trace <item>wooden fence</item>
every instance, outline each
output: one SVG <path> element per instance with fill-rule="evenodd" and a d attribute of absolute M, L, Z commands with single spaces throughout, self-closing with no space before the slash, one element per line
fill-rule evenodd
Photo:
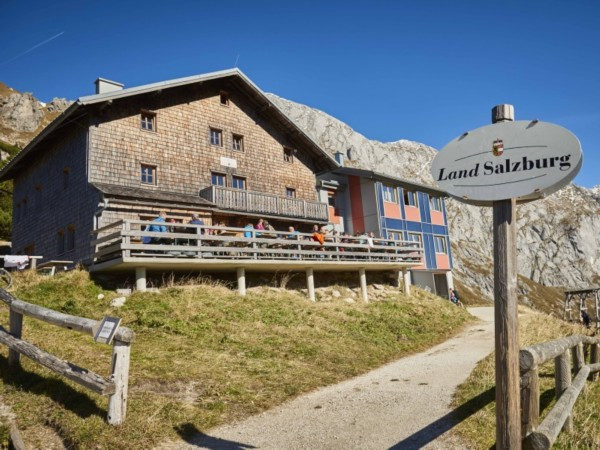
<path fill-rule="evenodd" d="M 597 380 L 600 369 L 599 354 L 600 339 L 588 336 L 574 335 L 524 348 L 520 352 L 522 428 L 523 444 L 524 448 L 539 449 L 547 449 L 551 448 L 561 430 L 571 432 L 573 427 L 571 413 L 573 407 L 588 378 L 592 381 Z M 538 367 L 552 359 L 555 363 L 555 393 L 557 401 L 542 423 L 539 425 L 540 400 Z M 586 365 L 585 354 L 590 354 L 590 363 Z M 571 380 L 571 358 L 575 377 Z"/>
<path fill-rule="evenodd" d="M 21 339 L 22 331 L 23 315 L 29 316 L 48 323 L 94 336 L 100 322 L 95 320 L 69 315 L 19 300 L 3 289 L 0 289 L 0 299 L 10 307 L 10 333 L 0 326 L 0 342 L 9 348 L 8 363 L 9 367 L 19 367 L 21 354 L 59 374 L 99 394 L 109 396 L 107 421 L 110 425 L 121 425 L 125 420 L 127 404 L 130 355 L 130 347 L 135 335 L 131 329 L 124 327 L 118 328 L 113 340 L 112 365 L 111 376 L 107 379 L 93 372 L 58 358 Z"/>

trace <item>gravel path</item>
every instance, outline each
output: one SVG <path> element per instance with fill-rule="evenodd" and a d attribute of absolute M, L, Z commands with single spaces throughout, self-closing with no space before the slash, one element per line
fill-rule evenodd
<path fill-rule="evenodd" d="M 310 393 L 278 407 L 240 422 L 213 429 L 206 435 L 200 433 L 186 443 L 172 443 L 164 448 L 200 448 L 233 450 L 250 448 L 273 449 L 402 449 L 423 448 L 436 449 L 461 448 L 460 444 L 445 434 L 455 423 L 449 407 L 453 392 L 468 376 L 477 362 L 493 350 L 493 307 L 469 308 L 469 312 L 482 320 L 467 328 L 458 335 L 424 352 L 401 359 L 363 375 Z"/>

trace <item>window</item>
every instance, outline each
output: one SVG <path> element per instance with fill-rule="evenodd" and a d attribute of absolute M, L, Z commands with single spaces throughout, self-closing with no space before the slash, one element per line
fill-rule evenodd
<path fill-rule="evenodd" d="M 229 106 L 229 96 L 227 92 L 222 91 L 220 94 L 220 104 L 224 106 Z"/>
<path fill-rule="evenodd" d="M 156 185 L 157 183 L 156 173 L 157 169 L 156 166 L 149 165 L 145 164 L 141 164 L 141 176 L 140 180 L 142 184 L 151 185 Z"/>
<path fill-rule="evenodd" d="M 440 236 L 434 235 L 434 244 L 435 252 L 437 253 L 441 253 L 446 254 L 447 252 L 446 240 L 445 236 Z"/>
<path fill-rule="evenodd" d="M 416 192 L 404 189 L 404 200 L 405 206 L 419 207 L 418 206 L 418 202 Z"/>
<path fill-rule="evenodd" d="M 383 192 L 383 200 L 387 202 L 391 202 L 396 203 L 398 202 L 397 192 L 395 187 L 383 184 L 382 186 Z"/>
<path fill-rule="evenodd" d="M 442 202 L 440 197 L 430 197 L 430 206 L 431 210 L 442 212 Z"/>
<path fill-rule="evenodd" d="M 211 172 L 211 184 L 217 186 L 225 186 L 227 185 L 226 180 L 226 175 L 221 173 Z"/>
<path fill-rule="evenodd" d="M 419 233 L 413 233 L 409 232 L 407 236 L 408 236 L 408 241 L 413 242 L 417 242 L 421 248 L 423 246 L 422 235 Z"/>
<path fill-rule="evenodd" d="M 65 249 L 67 252 L 71 251 L 75 249 L 75 229 L 74 225 L 68 225 L 65 240 Z"/>
<path fill-rule="evenodd" d="M 290 148 L 285 148 L 283 149 L 284 155 L 284 161 L 290 163 L 294 162 L 293 161 L 293 150 Z"/>
<path fill-rule="evenodd" d="M 222 146 L 222 131 L 219 129 L 214 128 L 210 128 L 210 143 L 211 145 Z"/>
<path fill-rule="evenodd" d="M 336 193 L 334 192 L 328 191 L 328 206 L 336 208 Z"/>
<path fill-rule="evenodd" d="M 286 197 L 291 198 L 296 198 L 296 189 L 287 187 L 286 190 Z"/>
<path fill-rule="evenodd" d="M 399 241 L 403 240 L 401 231 L 389 231 L 388 229 L 387 233 L 388 239 Z"/>
<path fill-rule="evenodd" d="M 237 176 L 233 176 L 232 179 L 232 187 L 235 189 L 240 189 L 245 190 L 246 188 L 246 178 Z"/>
<path fill-rule="evenodd" d="M 156 113 L 155 113 L 148 111 L 142 111 L 141 114 L 141 127 L 143 130 L 152 131 L 156 131 Z"/>
<path fill-rule="evenodd" d="M 65 233 L 62 229 L 58 231 L 57 236 L 57 254 L 60 255 L 64 253 L 65 251 Z"/>
<path fill-rule="evenodd" d="M 63 189 L 65 190 L 68 188 L 70 175 L 70 169 L 69 167 L 65 167 L 63 170 Z"/>
<path fill-rule="evenodd" d="M 232 136 L 232 149 L 238 151 L 244 151 L 244 147 L 243 136 L 234 134 Z"/>

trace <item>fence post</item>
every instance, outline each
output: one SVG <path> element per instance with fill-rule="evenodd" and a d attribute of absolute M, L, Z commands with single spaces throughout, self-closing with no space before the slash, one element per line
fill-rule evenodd
<path fill-rule="evenodd" d="M 571 384 L 571 376 L 570 353 L 567 349 L 563 354 L 555 358 L 555 391 L 556 399 L 558 400 L 562 394 Z M 563 431 L 572 432 L 573 426 L 572 415 L 569 415 L 564 424 Z"/>
<path fill-rule="evenodd" d="M 12 307 L 9 313 L 9 317 L 10 333 L 13 337 L 21 339 L 22 334 L 22 327 L 23 315 L 12 310 Z M 18 367 L 20 364 L 20 355 L 16 350 L 9 349 L 8 358 L 8 367 Z"/>
<path fill-rule="evenodd" d="M 539 407 L 540 403 L 538 367 L 534 367 L 521 376 L 521 401 L 522 413 L 521 417 L 522 429 L 522 438 L 524 439 L 532 432 L 536 429 L 539 424 Z"/>
<path fill-rule="evenodd" d="M 573 363 L 573 367 L 576 375 L 579 372 L 585 363 L 583 347 L 583 343 L 580 343 L 573 347 L 572 346 Z"/>
<path fill-rule="evenodd" d="M 119 425 L 124 422 L 126 415 L 128 392 L 128 383 L 130 359 L 130 343 L 115 340 L 113 344 L 112 367 L 112 373 L 111 378 L 115 384 L 115 393 L 109 397 L 108 412 L 108 423 L 112 425 Z"/>
<path fill-rule="evenodd" d="M 592 344 L 590 347 L 590 364 L 595 364 L 599 362 L 600 352 L 600 348 L 599 344 L 595 343 L 597 344 Z M 598 378 L 598 372 L 594 372 L 596 373 L 590 375 L 589 379 L 591 380 L 589 381 L 596 381 Z"/>

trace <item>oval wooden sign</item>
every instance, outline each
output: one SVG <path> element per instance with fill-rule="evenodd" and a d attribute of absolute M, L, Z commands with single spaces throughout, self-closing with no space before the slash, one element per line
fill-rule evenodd
<path fill-rule="evenodd" d="M 580 143 L 576 136 L 566 129 L 557 125 L 538 121 L 515 121 L 497 123 L 476 129 L 456 138 L 440 150 L 433 161 L 431 171 L 434 179 L 440 187 L 450 195 L 463 202 L 483 206 L 491 206 L 493 201 L 515 198 L 521 203 L 538 199 L 555 192 L 569 183 L 579 172 L 583 159 Z"/>

